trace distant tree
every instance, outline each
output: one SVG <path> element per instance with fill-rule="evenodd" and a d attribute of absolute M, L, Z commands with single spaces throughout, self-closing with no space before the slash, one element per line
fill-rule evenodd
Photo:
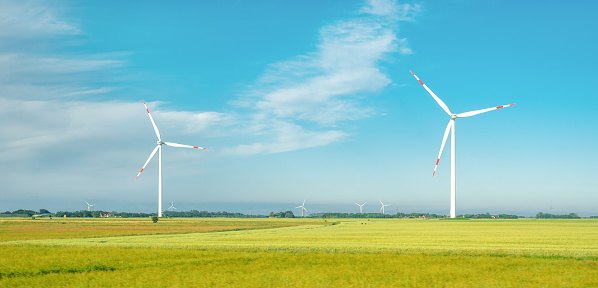
<path fill-rule="evenodd" d="M 292 211 L 287 211 L 286 210 L 285 215 L 284 217 L 287 218 L 295 218 L 295 217 Z"/>
<path fill-rule="evenodd" d="M 153 222 L 153 223 L 157 223 L 159 219 L 158 216 L 152 216 L 151 219 Z"/>
<path fill-rule="evenodd" d="M 25 214 L 30 217 L 31 216 L 36 214 L 36 212 L 32 210 L 28 210 L 21 209 L 14 211 L 10 214 Z"/>
<path fill-rule="evenodd" d="M 547 213 L 538 212 L 536 216 L 536 218 L 541 219 L 579 219 L 582 217 L 579 217 L 577 213 L 563 214 L 563 215 Z"/>
<path fill-rule="evenodd" d="M 39 212 L 39 214 L 51 214 L 51 212 L 45 209 L 40 209 Z"/>

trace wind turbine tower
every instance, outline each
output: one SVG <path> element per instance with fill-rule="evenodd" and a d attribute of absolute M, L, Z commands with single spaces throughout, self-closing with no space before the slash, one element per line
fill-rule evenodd
<path fill-rule="evenodd" d="M 176 210 L 178 209 L 174 207 L 174 204 L 172 200 L 171 204 L 172 203 L 170 207 L 166 209 L 170 211 Z"/>
<path fill-rule="evenodd" d="M 392 205 L 390 204 L 385 204 L 379 199 L 380 202 L 382 206 L 381 207 L 380 211 L 383 215 L 385 213 L 384 211 L 384 207 Z"/>
<path fill-rule="evenodd" d="M 478 110 L 457 114 L 452 114 L 446 104 L 429 89 L 412 71 L 410 71 L 414 77 L 418 80 L 439 105 L 450 117 L 450 119 L 445 131 L 442 142 L 433 173 L 434 176 L 449 133 L 451 134 L 451 197 L 450 218 L 456 218 L 456 159 L 455 136 L 455 120 L 458 118 L 468 117 L 487 112 L 515 105 L 516 104 L 511 104 Z"/>
<path fill-rule="evenodd" d="M 148 159 L 145 163 L 135 179 L 137 179 L 146 166 L 157 152 L 159 151 L 158 162 L 158 217 L 162 217 L 162 155 L 162 145 L 181 148 L 207 149 L 207 148 L 180 144 L 168 142 L 163 142 L 160 135 L 159 131 L 150 113 L 145 102 L 143 101 L 145 107 L 158 139 L 157 145 L 150 155 Z"/>
<path fill-rule="evenodd" d="M 88 206 L 87 211 L 90 211 L 90 207 L 91 208 L 95 206 L 95 204 L 89 204 L 86 200 L 85 202 Z"/>
<path fill-rule="evenodd" d="M 306 208 L 304 207 L 305 203 L 305 200 L 304 200 L 302 205 L 295 208 L 301 208 L 301 215 L 303 218 L 304 214 L 304 210 L 306 212 L 308 212 Z"/>
<path fill-rule="evenodd" d="M 362 207 L 368 202 L 366 202 L 362 204 L 354 203 L 359 206 L 360 210 L 360 213 L 364 213 L 362 211 Z"/>

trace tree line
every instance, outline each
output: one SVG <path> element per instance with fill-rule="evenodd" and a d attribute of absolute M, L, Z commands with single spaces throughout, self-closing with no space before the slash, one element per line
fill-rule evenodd
<path fill-rule="evenodd" d="M 53 213 L 46 209 L 39 209 L 39 211 L 21 209 L 13 211 L 6 211 L 0 214 L 0 216 L 9 217 L 9 216 L 30 217 L 37 215 L 41 215 L 55 217 L 87 217 L 89 218 L 110 217 L 133 218 L 157 216 L 157 213 L 102 211 L 101 210 L 95 211 L 82 210 L 70 212 L 71 211 L 60 211 Z M 263 215 L 251 215 L 235 212 L 219 211 L 215 212 L 191 210 L 189 211 L 164 211 L 162 216 L 176 218 L 262 218 L 266 217 L 277 218 L 294 218 L 296 217 L 292 211 L 271 212 L 269 216 Z M 325 212 L 323 213 L 313 213 L 304 218 L 420 218 L 433 219 L 448 218 L 448 216 L 429 213 L 405 213 L 399 212 L 395 214 L 369 213 L 353 213 Z M 462 214 L 457 216 L 458 218 L 481 219 L 517 219 L 522 216 L 507 214 L 501 214 L 493 215 L 489 213 L 484 213 L 480 214 Z M 578 219 L 582 218 L 577 213 L 561 214 L 555 214 L 538 212 L 535 218 L 540 219 Z M 598 218 L 598 216 L 591 216 L 587 218 Z"/>
<path fill-rule="evenodd" d="M 447 218 L 448 216 L 444 215 L 440 215 L 432 213 L 420 213 L 416 212 L 410 213 L 405 213 L 399 212 L 395 214 L 369 213 L 315 213 L 310 215 L 310 217 L 317 218 L 398 218 L 402 219 L 407 218 L 413 218 L 436 219 Z M 465 214 L 456 216 L 460 218 L 481 219 L 517 219 L 520 217 L 516 215 L 504 214 L 492 215 L 489 213 L 485 213 L 481 214 Z"/>
<path fill-rule="evenodd" d="M 578 219 L 582 218 L 576 213 L 564 214 L 561 215 L 557 214 L 546 213 L 538 212 L 536 216 L 536 218 L 541 219 Z M 591 216 L 588 218 L 596 218 L 596 216 Z"/>
<path fill-rule="evenodd" d="M 223 218 L 221 217 L 228 218 L 253 218 L 266 217 L 262 215 L 252 215 L 244 214 L 236 212 L 229 212 L 223 211 L 213 212 L 193 210 L 189 211 L 180 211 L 182 212 L 174 211 L 163 211 L 163 216 L 175 218 L 217 218 L 215 217 Z"/>
<path fill-rule="evenodd" d="M 26 215 L 26 217 L 30 217 L 34 215 L 47 214 L 52 214 L 51 212 L 45 209 L 40 209 L 39 212 L 38 212 L 31 210 L 21 209 L 17 209 L 19 210 L 11 211 L 6 211 L 0 214 L 7 215 Z"/>

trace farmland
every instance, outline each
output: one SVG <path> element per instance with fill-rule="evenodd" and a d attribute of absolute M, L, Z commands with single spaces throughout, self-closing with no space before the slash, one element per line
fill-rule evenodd
<path fill-rule="evenodd" d="M 229 219 L 225 221 L 219 221 L 199 219 L 189 219 L 185 220 L 167 219 L 163 220 L 157 225 L 144 218 L 114 218 L 110 219 L 94 218 L 60 218 L 56 219 L 42 218 L 37 220 L 25 219 L 10 219 L 0 220 L 0 241 L 42 239 L 71 238 L 79 238 L 141 235 L 168 234 L 238 230 L 274 228 L 308 224 L 306 222 L 262 221 L 253 221 Z"/>
<path fill-rule="evenodd" d="M 315 286 L 372 287 L 592 287 L 598 284 L 598 220 L 476 220 L 464 221 L 373 219 L 349 219 L 341 221 L 313 219 L 161 219 L 156 225 L 148 219 L 86 219 L 0 220 L 1 286 L 78 286 L 154 286 L 169 287 L 204 286 L 311 287 Z"/>

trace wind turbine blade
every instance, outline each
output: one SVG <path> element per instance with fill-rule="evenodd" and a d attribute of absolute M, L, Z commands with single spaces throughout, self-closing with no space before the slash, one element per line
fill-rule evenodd
<path fill-rule="evenodd" d="M 147 112 L 152 124 L 159 141 L 161 141 L 161 137 L 158 129 L 153 119 L 145 102 L 142 100 Z"/>
<path fill-rule="evenodd" d="M 173 147 L 188 148 L 204 149 L 208 149 L 206 148 L 195 146 L 193 146 L 181 144 L 168 142 L 164 142 L 165 145 Z"/>
<path fill-rule="evenodd" d="M 382 205 L 384 205 L 382 201 L 379 199 L 379 200 Z"/>
<path fill-rule="evenodd" d="M 445 130 L 444 137 L 443 135 L 443 140 L 441 146 L 437 159 L 434 170 L 433 175 L 434 176 L 441 156 L 449 134 L 450 130 L 454 121 L 450 120 Z"/>
<path fill-rule="evenodd" d="M 159 148 L 160 150 L 160 145 L 158 145 L 152 152 L 148 159 L 145 163 L 135 179 L 137 179 L 146 166 L 150 161 L 155 154 L 158 150 Z"/>
<path fill-rule="evenodd" d="M 436 101 L 446 113 L 450 116 L 452 115 L 452 114 L 446 104 L 429 89 L 412 71 L 410 71 L 413 75 L 423 86 Z"/>
<path fill-rule="evenodd" d="M 484 109 L 477 110 L 463 113 L 457 114 L 457 117 L 468 117 L 494 110 L 502 108 L 509 107 L 514 105 L 516 104 L 511 104 L 507 105 L 500 106 Z"/>

